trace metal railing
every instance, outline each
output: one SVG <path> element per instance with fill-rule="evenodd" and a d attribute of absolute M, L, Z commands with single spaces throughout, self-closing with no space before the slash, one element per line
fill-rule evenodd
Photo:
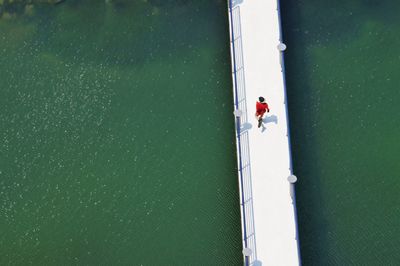
<path fill-rule="evenodd" d="M 252 187 L 249 142 L 248 129 L 252 126 L 248 122 L 245 83 L 245 70 L 243 60 L 240 15 L 240 7 L 232 5 L 232 0 L 229 0 L 229 15 L 230 23 L 231 45 L 232 67 L 232 72 L 234 87 L 234 93 L 236 132 L 236 138 L 238 158 L 238 168 L 240 195 L 240 199 L 242 222 L 243 252 L 245 265 L 252 265 L 257 259 L 256 240 L 253 209 Z"/>

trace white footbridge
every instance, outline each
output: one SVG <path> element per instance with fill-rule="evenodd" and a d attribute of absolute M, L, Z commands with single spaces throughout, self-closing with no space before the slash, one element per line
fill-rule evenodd
<path fill-rule="evenodd" d="M 291 154 L 286 95 L 284 64 L 284 59 L 283 55 L 286 48 L 281 39 L 281 29 L 279 0 L 228 0 L 231 45 L 232 71 L 235 111 L 236 135 L 242 225 L 243 253 L 244 265 L 263 265 L 280 266 L 301 265 L 298 236 L 295 194 L 294 184 L 296 179 L 292 172 Z M 263 96 L 270 107 L 270 112 L 264 116 L 263 124 L 259 129 L 255 114 L 255 105 L 259 96 Z"/>

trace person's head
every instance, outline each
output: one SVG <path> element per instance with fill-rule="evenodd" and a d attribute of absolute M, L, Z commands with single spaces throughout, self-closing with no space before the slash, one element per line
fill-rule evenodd
<path fill-rule="evenodd" d="M 261 95 L 259 98 L 259 102 L 263 103 L 265 100 Z"/>

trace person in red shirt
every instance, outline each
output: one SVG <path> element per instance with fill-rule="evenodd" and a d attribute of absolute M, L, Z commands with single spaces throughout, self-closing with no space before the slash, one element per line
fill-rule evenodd
<path fill-rule="evenodd" d="M 270 111 L 270 110 L 267 103 L 266 103 L 264 98 L 263 97 L 259 97 L 259 101 L 256 102 L 256 111 L 255 115 L 257 120 L 258 120 L 258 128 L 260 128 L 262 124 L 262 120 L 265 113 Z"/>

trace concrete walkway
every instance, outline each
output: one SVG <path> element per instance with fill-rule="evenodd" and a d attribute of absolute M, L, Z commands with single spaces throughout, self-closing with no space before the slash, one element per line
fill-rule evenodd
<path fill-rule="evenodd" d="M 235 102 L 235 114 L 237 130 L 237 142 L 242 221 L 242 227 L 245 265 L 300 265 L 300 258 L 298 241 L 294 186 L 288 181 L 288 177 L 292 175 L 291 168 L 290 138 L 288 127 L 285 86 L 284 79 L 283 53 L 277 48 L 280 43 L 280 28 L 279 7 L 277 2 L 272 0 L 229 0 L 230 4 L 229 10 L 231 35 L 231 45 Z M 271 110 L 264 119 L 263 127 L 257 129 L 257 122 L 254 116 L 256 102 L 259 96 L 264 96 Z"/>

